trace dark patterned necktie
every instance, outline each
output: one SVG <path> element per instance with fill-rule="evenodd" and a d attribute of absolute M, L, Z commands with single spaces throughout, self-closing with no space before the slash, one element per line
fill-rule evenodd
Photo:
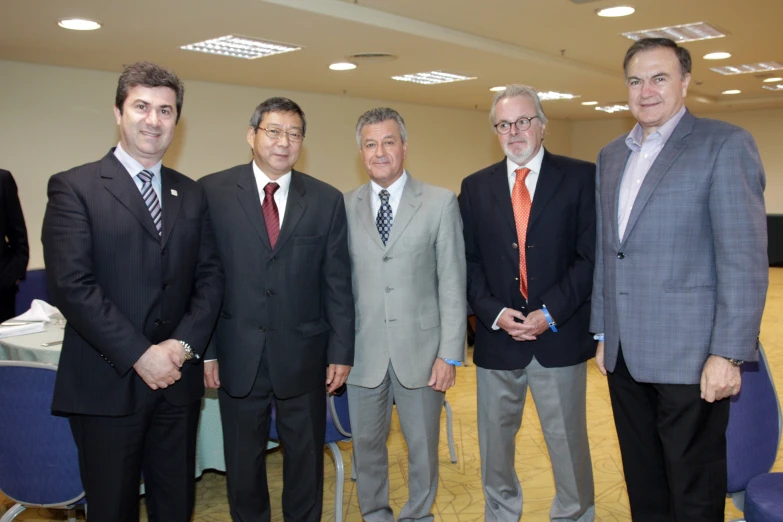
<path fill-rule="evenodd" d="M 278 208 L 274 200 L 274 193 L 279 189 L 279 185 L 276 183 L 268 183 L 264 188 L 265 197 L 262 204 L 262 210 L 267 229 L 271 247 L 274 248 L 279 235 L 280 226 L 279 221 L 279 215 Z"/>
<path fill-rule="evenodd" d="M 152 218 L 159 235 L 162 233 L 162 211 L 158 197 L 152 186 L 153 173 L 143 169 L 138 175 L 139 179 L 143 182 L 141 193 L 145 203 Z"/>
<path fill-rule="evenodd" d="M 389 202 L 390 194 L 387 190 L 384 189 L 379 192 L 381 203 L 376 219 L 376 225 L 382 241 L 385 246 L 387 242 L 393 222 L 392 208 Z"/>

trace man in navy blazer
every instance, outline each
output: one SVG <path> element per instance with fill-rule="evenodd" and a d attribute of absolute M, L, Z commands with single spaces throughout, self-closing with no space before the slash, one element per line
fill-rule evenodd
<path fill-rule="evenodd" d="M 522 490 L 514 467 L 515 439 L 521 423 L 528 385 L 532 392 L 552 462 L 556 491 L 550 512 L 551 519 L 589 521 L 594 520 L 594 489 L 586 426 L 586 362 L 595 354 L 595 343 L 588 329 L 595 242 L 594 164 L 548 153 L 542 145 L 547 120 L 536 92 L 528 86 L 510 85 L 494 99 L 490 120 L 507 158 L 464 179 L 459 202 L 463 219 L 468 280 L 468 303 L 477 316 L 474 361 L 477 367 L 478 423 L 486 520 L 508 522 L 518 521 L 522 513 Z"/>
<path fill-rule="evenodd" d="M 51 176 L 42 236 L 50 296 L 67 320 L 51 409 L 68 416 L 79 453 L 81 477 L 85 489 L 91 522 L 136 521 L 139 517 L 139 483 L 143 472 L 149 521 L 189 522 L 194 502 L 195 446 L 203 390 L 203 369 L 196 356 L 205 352 L 223 297 L 224 274 L 217 253 L 203 189 L 189 178 L 162 165 L 162 158 L 172 140 L 181 111 L 184 87 L 171 71 L 151 63 L 141 62 L 128 66 L 119 78 L 114 112 L 120 133 L 120 143 L 100 160 Z"/>
<path fill-rule="evenodd" d="M 0 322 L 15 316 L 15 301 L 18 281 L 25 277 L 29 256 L 29 249 L 26 226 L 14 179 L 10 172 L 0 169 Z"/>
<path fill-rule="evenodd" d="M 749 132 L 724 122 L 694 117 L 683 105 L 691 77 L 691 58 L 688 50 L 667 39 L 642 39 L 627 50 L 624 67 L 630 110 L 638 122 L 631 132 L 606 145 L 598 156 L 597 209 L 597 243 L 591 329 L 602 338 L 595 361 L 608 380 L 633 520 L 645 521 L 669 520 L 706 522 L 723 520 L 727 477 L 725 433 L 729 414 L 729 396 L 740 392 L 740 363 L 757 358 L 757 342 L 768 282 L 766 219 L 763 194 L 766 179 L 756 145 Z"/>

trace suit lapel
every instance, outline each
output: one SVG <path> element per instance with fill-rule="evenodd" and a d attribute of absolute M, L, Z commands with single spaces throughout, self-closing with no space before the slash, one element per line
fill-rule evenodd
<path fill-rule="evenodd" d="M 503 215 L 511 229 L 512 233 L 516 238 L 516 225 L 511 200 L 511 195 L 509 188 L 508 174 L 506 161 L 505 159 L 495 165 L 489 179 L 490 188 L 497 202 L 499 212 Z"/>
<path fill-rule="evenodd" d="M 386 246 L 387 249 L 391 248 L 400 237 L 421 205 L 421 196 L 423 188 L 421 183 L 411 177 L 408 172 L 408 178 L 403 189 L 400 203 L 396 214 L 393 218 L 393 223 Z"/>
<path fill-rule="evenodd" d="M 156 228 L 149 211 L 146 206 L 139 190 L 134 181 L 125 168 L 114 156 L 112 151 L 102 160 L 100 174 L 105 187 L 121 204 L 127 208 L 147 231 L 152 236 L 159 242 L 161 238 Z"/>
<path fill-rule="evenodd" d="M 373 242 L 382 250 L 386 248 L 381 241 L 376 224 L 372 209 L 372 199 L 374 196 L 369 182 L 358 189 L 356 196 L 357 200 L 357 208 L 358 218 L 364 229 Z"/>
<path fill-rule="evenodd" d="M 659 154 L 646 176 L 635 200 L 629 217 L 624 236 L 623 243 L 627 240 L 640 215 L 660 181 L 669 170 L 674 161 L 682 152 L 686 144 L 685 137 L 690 134 L 695 118 L 690 113 L 686 112 Z"/>
<path fill-rule="evenodd" d="M 163 227 L 162 240 L 162 245 L 166 244 L 171 234 L 177 219 L 181 206 L 183 196 L 179 195 L 177 188 L 178 182 L 174 175 L 164 166 L 161 170 L 162 181 L 161 179 L 162 213 L 162 223 Z"/>
<path fill-rule="evenodd" d="M 256 181 L 253 173 L 252 164 L 249 164 L 241 169 L 237 181 L 237 198 L 248 219 L 267 249 L 272 250 L 262 213 L 260 197 Z"/>
<path fill-rule="evenodd" d="M 305 186 L 300 173 L 293 170 L 291 176 L 291 181 L 288 194 L 283 222 L 278 239 L 275 246 L 275 250 L 279 250 L 292 236 L 294 231 L 305 212 L 307 207 L 306 194 Z"/>
<path fill-rule="evenodd" d="M 545 150 L 544 155 L 535 190 L 528 224 L 528 231 L 530 231 L 542 214 L 543 210 L 556 192 L 558 187 L 562 181 L 564 174 L 559 168 L 549 152 Z"/>

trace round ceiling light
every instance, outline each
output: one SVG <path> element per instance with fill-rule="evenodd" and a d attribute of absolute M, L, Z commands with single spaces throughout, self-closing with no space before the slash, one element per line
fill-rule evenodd
<path fill-rule="evenodd" d="M 783 81 L 783 78 L 779 77 L 770 77 L 772 78 L 767 78 L 763 80 L 763 82 L 768 83 L 778 82 Z"/>
<path fill-rule="evenodd" d="M 742 91 L 737 89 L 733 89 L 731 90 L 727 90 L 722 92 L 721 94 L 728 95 L 740 94 L 741 92 Z"/>
<path fill-rule="evenodd" d="M 329 65 L 329 70 L 339 71 L 343 71 L 355 69 L 357 65 L 349 62 L 339 62 Z"/>
<path fill-rule="evenodd" d="M 597 15 L 603 17 L 622 17 L 630 15 L 634 13 L 635 9 L 629 6 L 615 6 L 617 7 L 612 7 L 600 9 L 596 11 Z"/>
<path fill-rule="evenodd" d="M 506 87 L 504 86 L 497 86 L 490 88 L 490 91 L 495 92 L 500 92 L 506 90 Z"/>
<path fill-rule="evenodd" d="M 596 105 L 599 103 L 596 101 L 584 101 L 586 102 L 582 102 L 581 105 L 586 106 L 591 106 Z"/>
<path fill-rule="evenodd" d="M 102 25 L 94 21 L 83 19 L 75 19 L 64 19 L 59 21 L 58 24 L 61 27 L 66 29 L 82 31 L 89 31 L 99 29 Z"/>
<path fill-rule="evenodd" d="M 704 59 L 711 60 L 720 60 L 729 58 L 733 55 L 727 52 L 713 52 L 707 54 L 703 56 Z"/>

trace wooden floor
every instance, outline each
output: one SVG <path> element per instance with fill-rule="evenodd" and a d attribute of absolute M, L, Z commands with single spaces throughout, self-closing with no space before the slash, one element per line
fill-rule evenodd
<path fill-rule="evenodd" d="M 440 484 L 435 506 L 435 519 L 448 522 L 482 520 L 483 498 L 480 479 L 480 465 L 476 425 L 475 366 L 458 369 L 457 385 L 446 394 L 454 412 L 454 430 L 458 456 L 458 464 L 450 463 L 446 441 L 444 414 L 440 449 Z M 587 393 L 588 429 L 593 462 L 596 491 L 596 519 L 602 521 L 628 521 L 630 517 L 618 445 L 613 424 L 606 380 L 591 361 L 589 365 Z M 533 401 L 527 401 L 522 428 L 517 439 L 516 467 L 522 483 L 524 496 L 524 521 L 549 521 L 548 514 L 554 491 L 554 486 L 548 456 Z M 770 285 L 761 336 L 779 392 L 783 396 L 783 269 L 770 269 Z M 198 482 L 195 521 L 230 521 L 226 499 L 224 475 L 208 471 Z M 407 499 L 407 454 L 404 441 L 395 418 L 389 443 L 391 488 L 391 503 L 396 515 Z M 268 456 L 269 477 L 273 507 L 273 521 L 282 521 L 280 504 L 282 469 L 282 456 L 278 451 Z M 325 484 L 323 521 L 333 521 L 334 465 L 328 450 L 325 457 L 326 480 Z M 361 521 L 354 483 L 348 478 L 345 482 L 344 507 L 343 512 L 345 521 L 356 522 Z M 42 509 L 25 512 L 17 520 L 40 522 L 63 519 L 58 513 Z M 346 469 L 350 470 L 350 443 L 341 446 Z M 739 513 L 727 501 L 726 520 L 738 517 Z M 774 470 L 783 472 L 783 449 L 779 454 Z M 0 515 L 12 504 L 0 496 Z"/>

